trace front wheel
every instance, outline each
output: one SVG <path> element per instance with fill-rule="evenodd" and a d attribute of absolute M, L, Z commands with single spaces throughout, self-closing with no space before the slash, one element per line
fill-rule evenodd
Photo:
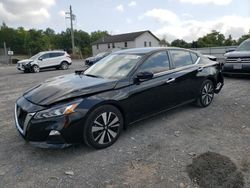
<path fill-rule="evenodd" d="M 32 72 L 37 73 L 41 70 L 40 69 L 39 66 L 35 65 L 32 67 Z"/>
<path fill-rule="evenodd" d="M 198 106 L 202 107 L 206 107 L 210 105 L 212 102 L 214 95 L 214 86 L 212 81 L 210 80 L 205 80 L 202 85 L 200 91 L 199 95 L 196 102 Z"/>
<path fill-rule="evenodd" d="M 84 138 L 85 144 L 94 148 L 98 149 L 102 149 L 107 147 L 113 144 L 118 138 L 123 128 L 123 123 L 124 123 L 122 114 L 121 113 L 117 108 L 111 105 L 104 105 L 97 108 L 93 111 L 91 113 L 88 117 L 84 128 Z"/>

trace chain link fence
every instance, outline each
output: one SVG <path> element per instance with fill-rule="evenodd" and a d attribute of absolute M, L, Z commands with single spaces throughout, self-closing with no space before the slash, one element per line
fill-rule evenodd
<path fill-rule="evenodd" d="M 238 47 L 236 46 L 222 46 L 220 47 L 214 47 L 198 48 L 192 48 L 191 50 L 199 51 L 201 53 L 205 55 L 211 55 L 216 57 L 218 62 L 224 63 L 225 61 L 225 59 L 224 54 L 229 51 L 235 50 Z"/>

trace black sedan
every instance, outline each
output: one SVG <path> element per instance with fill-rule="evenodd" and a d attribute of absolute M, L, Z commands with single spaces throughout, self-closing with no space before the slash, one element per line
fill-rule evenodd
<path fill-rule="evenodd" d="M 103 52 L 96 55 L 97 56 L 90 57 L 86 59 L 85 60 L 85 65 L 90 66 L 94 64 L 105 57 L 109 55 L 111 52 Z"/>
<path fill-rule="evenodd" d="M 84 141 L 87 145 L 98 149 L 107 147 L 113 144 L 118 138 L 122 130 L 130 124 L 145 118 L 187 103 L 195 103 L 201 107 L 206 107 L 210 105 L 214 97 L 214 93 L 218 93 L 221 89 L 223 85 L 223 80 L 220 64 L 192 51 L 176 48 L 142 48 L 140 49 L 131 49 L 113 53 L 89 68 L 85 71 L 77 71 L 73 74 L 56 77 L 48 80 L 32 88 L 23 94 L 17 101 L 15 107 L 15 118 L 16 126 L 24 139 L 37 146 L 42 147 L 63 147 L 72 144 Z"/>

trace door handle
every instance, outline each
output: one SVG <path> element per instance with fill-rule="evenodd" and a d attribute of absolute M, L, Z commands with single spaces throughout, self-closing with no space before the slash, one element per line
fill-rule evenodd
<path fill-rule="evenodd" d="M 203 67 L 199 67 L 198 70 L 200 73 L 203 69 Z"/>
<path fill-rule="evenodd" d="M 166 83 L 170 83 L 175 81 L 175 78 L 171 78 L 167 80 Z"/>

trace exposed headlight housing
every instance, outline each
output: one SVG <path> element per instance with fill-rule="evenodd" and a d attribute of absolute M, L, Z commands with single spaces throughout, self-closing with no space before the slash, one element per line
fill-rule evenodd
<path fill-rule="evenodd" d="M 54 117 L 65 115 L 71 114 L 71 113 L 75 112 L 75 110 L 82 101 L 82 99 L 81 99 L 62 105 L 57 106 L 46 110 L 40 111 L 35 114 L 34 119 L 40 119 Z"/>

